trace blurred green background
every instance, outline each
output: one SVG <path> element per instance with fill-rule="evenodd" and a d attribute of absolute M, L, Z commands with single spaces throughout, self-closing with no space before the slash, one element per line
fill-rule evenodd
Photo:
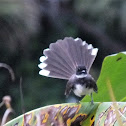
<path fill-rule="evenodd" d="M 92 67 L 91 73 L 97 81 L 99 75 L 103 59 L 107 55 L 115 53 L 126 50 L 126 1 L 122 0 L 0 0 L 0 61 L 7 64 L 11 66 L 15 73 L 16 78 L 15 82 L 12 82 L 9 74 L 6 69 L 0 68 L 0 96 L 1 102 L 4 95 L 10 95 L 12 98 L 12 106 L 15 111 L 15 117 L 22 113 L 20 96 L 19 87 L 19 81 L 21 76 L 23 79 L 23 90 L 25 109 L 26 112 L 46 105 L 67 102 L 74 102 L 75 98 L 71 96 L 67 99 L 65 98 L 64 93 L 66 82 L 65 80 L 54 79 L 41 76 L 38 74 L 39 70 L 38 66 L 39 62 L 39 58 L 42 54 L 43 49 L 48 48 L 49 44 L 56 41 L 58 39 L 62 39 L 67 36 L 78 37 L 82 38 L 82 40 L 85 40 L 89 43 L 93 44 L 94 47 L 98 47 L 99 49 L 98 55 Z M 1 117 L 5 110 L 4 106 L 0 110 Z"/>

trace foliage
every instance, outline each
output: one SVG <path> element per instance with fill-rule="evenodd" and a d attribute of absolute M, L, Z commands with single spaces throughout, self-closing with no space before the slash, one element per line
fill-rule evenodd
<path fill-rule="evenodd" d="M 46 126 L 50 125 L 61 126 L 76 126 L 74 125 L 83 126 L 98 126 L 103 124 L 104 125 L 111 125 L 120 126 L 125 124 L 126 115 L 126 111 L 125 106 L 126 108 L 126 103 L 124 102 L 110 102 L 108 101 L 112 101 L 116 99 L 118 101 L 124 97 L 125 99 L 125 92 L 126 88 L 125 87 L 126 79 L 124 76 L 126 73 L 125 64 L 126 66 L 126 55 L 124 51 L 120 53 L 108 56 L 104 59 L 101 71 L 101 73 L 97 82 L 99 89 L 99 93 L 95 95 L 94 96 L 94 100 L 103 102 L 103 103 L 97 102 L 95 102 L 93 106 L 90 102 L 83 102 L 89 99 L 87 97 L 83 99 L 80 103 L 74 103 L 60 104 L 43 107 L 35 110 L 33 110 L 20 116 L 13 120 L 12 120 L 6 124 L 6 126 L 13 125 L 11 126 L 20 125 L 42 125 Z M 111 97 L 110 98 L 111 95 L 115 95 Z"/>
<path fill-rule="evenodd" d="M 125 79 L 126 72 L 126 68 L 125 70 L 126 64 L 126 56 L 125 51 L 124 53 L 120 53 L 113 55 L 107 56 L 104 60 L 102 66 L 101 72 L 99 77 L 97 81 L 98 87 L 98 94 L 94 94 L 94 101 L 101 102 L 107 102 L 111 101 L 111 99 L 108 87 L 107 84 L 109 80 L 110 84 L 112 87 L 114 94 L 116 100 L 119 101 L 125 97 L 126 97 L 126 92 L 125 94 L 126 88 L 125 83 L 126 85 L 126 77 Z M 88 100 L 89 102 L 89 96 L 87 99 L 87 97 L 83 99 L 83 101 L 87 101 Z"/>
<path fill-rule="evenodd" d="M 7 123 L 5 126 L 8 126 L 13 125 L 11 126 L 20 125 L 27 125 L 31 126 L 36 125 L 40 126 L 41 125 L 45 126 L 52 125 L 52 124 L 56 126 L 73 126 L 90 125 L 88 124 L 93 125 L 94 123 L 96 111 L 99 105 L 99 103 L 94 103 L 96 104 L 92 105 L 89 103 L 85 103 L 77 104 L 73 103 L 71 103 L 66 104 L 60 104 L 48 106 L 34 110 L 23 115 Z M 60 125 L 61 124 L 63 125 Z"/>
<path fill-rule="evenodd" d="M 103 31 L 107 32 L 110 36 L 113 36 L 118 39 L 120 36 L 122 40 L 124 38 L 122 37 L 121 37 L 120 31 L 123 31 L 121 32 L 123 35 L 126 31 L 126 17 L 124 13 L 125 13 L 126 9 L 126 1 L 120 0 L 94 0 L 83 0 L 85 1 L 80 0 L 78 1 L 76 1 L 76 3 L 75 7 L 77 11 L 80 15 L 86 16 L 86 20 L 90 22 L 91 22 L 98 27 L 100 27 Z M 115 36 L 116 35 L 118 36 Z"/>
<path fill-rule="evenodd" d="M 126 27 L 125 22 L 126 18 L 125 14 L 126 2 L 123 0 L 28 0 L 30 1 L 24 0 L 25 1 L 19 0 L 5 0 L 7 1 L 1 0 L 0 5 L 0 61 L 9 65 L 13 68 L 15 75 L 16 79 L 14 83 L 11 80 L 7 71 L 1 68 L 0 73 L 0 99 L 6 95 L 10 95 L 12 98 L 12 106 L 15 111 L 15 118 L 22 113 L 20 98 L 19 87 L 19 80 L 21 76 L 23 79 L 23 91 L 25 107 L 25 112 L 45 105 L 58 103 L 62 103 L 66 101 L 64 94 L 65 87 L 66 81 L 54 79 L 43 77 L 38 74 L 39 69 L 38 66 L 39 62 L 39 58 L 42 54 L 42 50 L 48 47 L 49 43 L 54 42 L 58 39 L 62 39 L 67 36 L 71 36 L 75 38 L 79 37 L 91 44 L 95 47 L 99 47 L 99 52 L 97 57 L 91 70 L 93 77 L 97 78 L 101 67 L 101 63 L 105 56 L 110 54 L 124 50 L 126 47 L 125 43 L 126 39 L 125 35 Z M 2 116 L 4 112 L 4 108 L 0 114 Z M 71 101 L 69 97 L 68 102 Z"/>
<path fill-rule="evenodd" d="M 34 110 L 33 110 L 18 117 L 16 119 L 12 120 L 6 124 L 4 125 L 7 126 L 19 126 L 24 125 L 33 126 L 53 126 L 51 125 L 60 126 L 95 126 L 108 125 L 106 126 L 112 125 L 117 126 L 121 126 L 125 124 L 126 112 L 126 108 L 125 110 L 126 104 L 125 102 L 123 102 L 117 103 L 118 108 L 117 111 L 119 113 L 119 117 L 116 114 L 116 110 L 113 104 L 115 104 L 110 102 L 106 103 L 96 103 L 93 105 L 90 104 L 92 103 L 84 103 L 82 102 L 78 104 L 72 103 L 64 104 L 60 104 L 48 106 Z M 121 122 L 119 122 L 119 118 L 121 119 Z"/>

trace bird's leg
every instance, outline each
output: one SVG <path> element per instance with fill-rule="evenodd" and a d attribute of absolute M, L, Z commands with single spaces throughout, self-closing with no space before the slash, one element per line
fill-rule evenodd
<path fill-rule="evenodd" d="M 94 105 L 93 96 L 91 92 L 91 104 Z"/>

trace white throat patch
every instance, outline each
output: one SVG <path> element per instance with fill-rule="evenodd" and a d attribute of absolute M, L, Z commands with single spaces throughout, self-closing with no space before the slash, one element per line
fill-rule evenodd
<path fill-rule="evenodd" d="M 86 75 L 84 74 L 80 74 L 82 75 L 76 75 L 77 78 L 82 78 L 87 77 L 87 73 Z"/>

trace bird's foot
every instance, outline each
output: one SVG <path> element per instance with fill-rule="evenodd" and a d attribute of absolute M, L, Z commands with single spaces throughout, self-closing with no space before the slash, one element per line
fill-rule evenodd
<path fill-rule="evenodd" d="M 91 101 L 91 105 L 94 105 L 94 101 L 92 99 Z"/>

